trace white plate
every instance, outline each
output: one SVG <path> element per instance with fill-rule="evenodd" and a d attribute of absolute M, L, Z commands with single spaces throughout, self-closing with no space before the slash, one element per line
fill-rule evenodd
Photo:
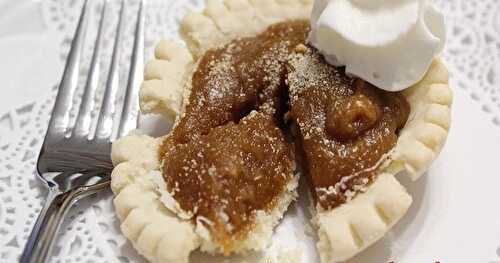
<path fill-rule="evenodd" d="M 426 175 L 416 182 L 411 182 L 401 175 L 402 182 L 415 199 L 409 212 L 386 237 L 349 262 L 397 262 L 410 263 L 459 262 L 500 263 L 500 172 L 498 168 L 500 139 L 500 3 L 496 0 L 442 0 L 437 3 L 448 16 L 449 36 L 448 46 L 444 56 L 450 67 L 455 95 L 452 126 L 448 142 L 440 156 Z M 38 1 L 30 0 L 0 0 L 0 91 L 0 223 L 0 262 L 15 262 L 40 208 L 44 195 L 32 172 L 54 96 L 53 88 L 62 72 L 63 58 L 72 34 L 81 1 L 53 0 Z M 62 229 L 52 262 L 138 262 L 142 260 L 119 232 L 118 223 L 112 207 L 111 196 L 109 192 L 79 203 L 71 213 Z M 269 253 L 274 254 L 288 250 L 301 249 L 303 262 L 317 262 L 313 238 L 305 233 L 309 222 L 305 203 L 301 196 L 300 201 L 292 206 L 277 229 Z M 151 46 L 160 36 L 177 37 L 176 30 L 179 20 L 188 9 L 201 7 L 203 0 L 150 0 L 147 21 L 148 57 L 152 55 Z M 148 118 L 145 129 L 160 134 L 166 130 L 165 124 Z M 222 262 L 220 259 L 198 254 L 193 257 L 193 262 Z M 240 258 L 226 262 L 242 262 Z"/>

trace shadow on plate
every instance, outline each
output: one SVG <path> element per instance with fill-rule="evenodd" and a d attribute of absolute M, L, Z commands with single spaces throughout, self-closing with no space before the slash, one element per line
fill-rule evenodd
<path fill-rule="evenodd" d="M 427 200 L 423 197 L 426 195 L 428 178 L 427 180 L 427 175 L 423 175 L 418 181 L 414 182 L 409 179 L 403 174 L 399 174 L 398 178 L 402 185 L 404 185 L 408 192 L 413 197 L 413 203 L 406 214 L 386 235 L 386 236 L 357 256 L 346 262 L 347 263 L 372 262 L 390 262 L 392 261 L 397 262 L 402 259 L 398 258 L 411 244 L 418 235 L 419 227 L 415 228 L 410 228 L 411 225 L 423 225 L 423 222 L 427 216 L 427 212 L 425 203 Z M 415 232 L 415 233 L 404 234 L 409 231 Z"/>

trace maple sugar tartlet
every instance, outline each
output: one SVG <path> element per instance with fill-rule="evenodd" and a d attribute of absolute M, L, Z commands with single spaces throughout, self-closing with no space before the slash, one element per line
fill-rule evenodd
<path fill-rule="evenodd" d="M 315 49 L 306 45 L 312 0 L 228 0 L 208 2 L 204 12 L 187 14 L 180 27 L 186 47 L 164 39 L 156 46 L 155 59 L 146 66 L 140 101 L 143 113 L 158 113 L 175 122 L 173 132 L 159 139 L 143 135 L 129 135 L 113 144 L 112 158 L 116 166 L 112 175 L 112 189 L 116 196 L 114 202 L 123 233 L 140 253 L 153 262 L 188 262 L 190 253 L 197 249 L 210 253 L 231 254 L 264 249 L 269 242 L 274 228 L 291 202 L 297 198 L 298 169 L 306 176 L 316 210 L 313 221 L 318 231 L 318 249 L 322 262 L 335 262 L 349 259 L 382 237 L 405 213 L 413 200 L 394 175 L 402 171 L 415 180 L 426 170 L 439 153 L 446 139 L 449 127 L 452 97 L 446 68 L 439 59 L 435 60 L 423 80 L 401 93 L 385 92 L 361 80 L 347 76 L 342 69 L 327 64 Z"/>

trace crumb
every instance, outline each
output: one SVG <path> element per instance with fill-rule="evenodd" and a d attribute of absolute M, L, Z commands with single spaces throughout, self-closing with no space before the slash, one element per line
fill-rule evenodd
<path fill-rule="evenodd" d="M 302 54 L 307 52 L 308 48 L 304 44 L 300 44 L 295 47 L 295 52 L 299 53 L 303 53 Z"/>

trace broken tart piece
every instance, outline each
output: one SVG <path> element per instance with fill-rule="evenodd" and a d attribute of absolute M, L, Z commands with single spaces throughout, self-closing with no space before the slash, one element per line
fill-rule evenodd
<path fill-rule="evenodd" d="M 316 214 L 313 219 L 318 232 L 317 248 L 322 262 L 341 262 L 351 258 L 378 240 L 404 215 L 411 204 L 412 198 L 394 176 L 402 170 L 414 180 L 419 179 L 439 153 L 446 139 L 450 123 L 451 90 L 448 85 L 448 74 L 444 65 L 438 60 L 434 61 L 424 78 L 417 84 L 402 92 L 393 93 L 381 90 L 362 80 L 346 76 L 344 69 L 329 65 L 314 48 L 299 46 L 296 53 L 290 56 L 287 77 L 290 93 L 290 115 L 296 124 L 293 130 L 302 160 L 301 164 L 307 176 Z"/>
<path fill-rule="evenodd" d="M 308 18 L 313 4 L 308 0 L 216 0 L 208 2 L 204 13 L 192 13 L 186 16 L 181 25 L 181 34 L 187 44 L 187 48 L 166 40 L 161 41 L 156 48 L 155 59 L 147 65 L 140 100 L 143 113 L 159 113 L 175 123 L 171 133 L 161 138 L 130 134 L 113 145 L 112 159 L 116 165 L 112 175 L 115 208 L 124 234 L 139 252 L 152 262 L 188 262 L 190 253 L 197 249 L 211 253 L 231 254 L 264 249 L 269 242 L 273 229 L 295 197 L 298 181 L 296 162 L 303 169 L 308 179 L 316 210 L 315 220 L 319 239 L 317 247 L 323 263 L 347 260 L 382 237 L 405 213 L 411 203 L 411 197 L 393 175 L 404 170 L 415 180 L 424 172 L 439 152 L 447 136 L 451 98 L 446 68 L 437 59 L 421 82 L 401 93 L 386 92 L 360 80 L 346 76 L 342 69 L 327 65 L 315 50 L 305 45 L 309 29 Z"/>
<path fill-rule="evenodd" d="M 287 110 L 286 66 L 288 58 L 298 44 L 304 43 L 308 33 L 308 26 L 305 20 L 274 24 L 285 20 L 284 16 L 271 19 L 267 14 L 267 5 L 243 1 L 227 1 L 225 6 L 216 1 L 208 3 L 206 14 L 191 14 L 186 17 L 181 27 L 190 50 L 163 40 L 156 49 L 156 59 L 148 64 L 145 71 L 145 81 L 141 89 L 141 106 L 143 113 L 154 112 L 176 121 L 171 134 L 161 138 L 133 135 L 123 138 L 114 144 L 112 156 L 116 166 L 113 172 L 112 187 L 116 197 L 114 202 L 124 235 L 130 239 L 139 253 L 154 262 L 187 262 L 193 249 L 226 255 L 264 249 L 270 241 L 273 229 L 283 215 L 288 206 L 297 196 L 298 176 L 296 172 L 294 151 L 283 118 Z M 260 21 L 246 35 L 241 32 L 223 33 L 215 25 L 209 13 L 220 8 L 237 18 L 232 12 L 245 12 L 249 19 Z M 311 4 L 293 1 L 288 3 L 276 3 L 276 11 L 289 10 L 298 18 L 305 19 L 310 11 Z M 228 36 L 238 33 L 240 37 Z"/>
<path fill-rule="evenodd" d="M 411 204 L 412 199 L 392 175 L 383 173 L 383 169 L 390 161 L 392 151 L 398 140 L 398 134 L 407 122 L 410 111 L 410 105 L 402 94 L 383 91 L 362 80 L 346 76 L 343 68 L 338 68 L 327 64 L 315 49 L 303 47 L 300 52 L 292 57 L 289 64 L 288 82 L 290 91 L 290 113 L 296 124 L 296 140 L 302 154 L 304 171 L 307 176 L 316 212 L 315 220 L 319 236 L 318 249 L 323 262 L 334 262 L 344 260 L 349 258 L 381 237 L 404 213 Z"/>

